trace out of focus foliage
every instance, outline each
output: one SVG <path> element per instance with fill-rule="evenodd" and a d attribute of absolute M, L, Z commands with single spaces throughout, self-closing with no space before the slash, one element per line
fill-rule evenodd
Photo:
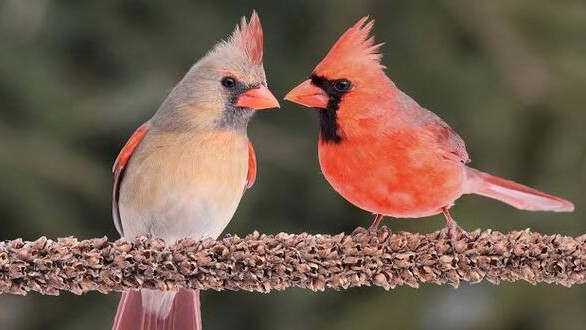
<path fill-rule="evenodd" d="M 442 117 L 465 138 L 474 166 L 574 200 L 578 209 L 574 214 L 526 213 L 480 197 L 464 197 L 452 211 L 464 228 L 492 228 L 504 231 L 529 227 L 542 232 L 578 235 L 586 232 L 586 5 L 583 1 L 465 1 L 297 1 L 293 2 L 263 1 L 97 1 L 2 0 L 0 8 L 0 239 L 41 236 L 117 237 L 110 215 L 111 163 L 133 129 L 149 118 L 183 73 L 218 40 L 228 35 L 240 17 L 258 9 L 265 29 L 265 64 L 271 89 L 280 96 L 306 77 L 338 36 L 364 14 L 376 18 L 376 39 L 383 42 L 388 75 L 405 91 Z M 267 294 L 204 292 L 202 296 L 205 329 L 493 329 L 577 329 L 586 325 L 586 287 L 531 286 L 519 283 L 497 286 L 484 284 L 453 289 L 448 287 L 401 288 L 388 292 L 372 288 L 320 293 L 298 290 Z M 227 233 L 244 234 L 255 229 L 265 232 L 327 232 L 352 231 L 356 225 L 367 225 L 372 218 L 335 195 L 320 173 L 316 156 L 317 124 L 312 111 L 283 101 L 281 110 L 261 113 L 248 130 L 257 148 L 259 171 L 256 187 L 247 193 Z M 27 297 L 0 296 L 0 329 L 106 329 L 110 327 L 119 295 L 97 295 L 45 297 L 34 294 Z M 442 217 L 414 221 L 389 219 L 385 222 L 395 230 L 432 231 L 444 225 Z"/>

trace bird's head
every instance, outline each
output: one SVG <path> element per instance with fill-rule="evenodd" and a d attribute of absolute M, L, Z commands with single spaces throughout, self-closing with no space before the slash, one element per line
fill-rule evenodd
<path fill-rule="evenodd" d="M 367 104 L 367 100 L 372 100 L 373 96 L 380 95 L 381 83 L 385 83 L 388 79 L 383 71 L 384 67 L 381 63 L 382 54 L 378 51 L 382 44 L 376 44 L 370 33 L 375 22 L 364 17 L 340 37 L 320 63 L 316 66 L 309 78 L 297 86 L 286 95 L 285 99 L 302 105 L 320 110 L 321 129 L 322 139 L 338 143 L 341 139 L 338 128 L 337 116 L 352 111 L 357 112 L 361 110 L 356 105 Z"/>
<path fill-rule="evenodd" d="M 221 41 L 192 67 L 171 93 L 153 120 L 164 121 L 173 127 L 188 128 L 195 126 L 199 127 L 226 128 L 244 128 L 255 111 L 279 107 L 278 101 L 268 89 L 263 64 L 263 34 L 260 19 L 254 10 L 249 21 L 244 17 L 227 40 Z"/>

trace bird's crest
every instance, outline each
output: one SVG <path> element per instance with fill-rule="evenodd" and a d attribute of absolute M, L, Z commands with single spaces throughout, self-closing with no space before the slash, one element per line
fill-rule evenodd
<path fill-rule="evenodd" d="M 316 68 L 316 72 L 334 72 L 344 67 L 353 66 L 353 64 L 360 64 L 373 65 L 379 68 L 385 68 L 381 64 L 382 55 L 379 50 L 383 43 L 376 44 L 374 38 L 370 33 L 374 25 L 374 20 L 369 20 L 369 16 L 362 18 L 352 27 L 345 32 L 336 42 L 332 47 L 324 59 L 320 62 Z"/>
<path fill-rule="evenodd" d="M 242 17 L 240 24 L 236 26 L 236 27 L 229 39 L 229 43 L 235 46 L 247 57 L 255 64 L 260 65 L 262 64 L 263 54 L 263 33 L 261 23 L 256 11 L 253 11 L 249 21 L 247 22 L 246 17 Z"/>

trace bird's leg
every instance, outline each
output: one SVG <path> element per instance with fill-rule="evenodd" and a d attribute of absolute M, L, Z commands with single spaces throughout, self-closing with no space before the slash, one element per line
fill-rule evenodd
<path fill-rule="evenodd" d="M 374 219 L 368 230 L 371 234 L 376 234 L 378 230 L 378 228 L 384 216 L 381 214 L 376 214 Z"/>
<path fill-rule="evenodd" d="M 378 228 L 384 216 L 381 214 L 375 214 L 375 216 L 374 220 L 368 229 L 368 233 L 372 236 L 376 236 L 378 231 Z M 362 227 L 357 227 L 352 233 L 351 235 L 354 235 L 364 231 L 365 229 Z"/>
<path fill-rule="evenodd" d="M 456 221 L 454 220 L 449 212 L 449 210 L 447 207 L 443 207 L 442 210 L 444 216 L 446 220 L 446 227 L 441 231 L 443 235 L 444 235 L 450 238 L 453 247 L 455 247 L 456 240 L 457 236 L 457 231 L 459 230 L 462 232 L 463 236 L 468 237 L 468 233 L 463 229 L 457 225 Z"/>

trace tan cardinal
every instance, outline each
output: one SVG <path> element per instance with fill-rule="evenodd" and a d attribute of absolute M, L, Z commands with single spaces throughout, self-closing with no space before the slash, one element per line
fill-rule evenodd
<path fill-rule="evenodd" d="M 400 218 L 420 218 L 442 213 L 448 222 L 444 233 L 455 239 L 457 225 L 448 211 L 463 194 L 477 194 L 501 201 L 522 210 L 539 211 L 572 212 L 574 207 L 571 202 L 526 186 L 479 171 L 467 166 L 469 159 L 463 139 L 440 118 L 420 105 L 396 86 L 386 75 L 381 61 L 380 44 L 376 44 L 370 33 L 374 22 L 363 18 L 340 37 L 323 60 L 317 66 L 308 79 L 289 92 L 286 99 L 318 110 L 320 122 L 319 159 L 323 174 L 336 191 L 353 204 L 376 215 L 371 229 L 375 231 L 384 216 Z"/>
<path fill-rule="evenodd" d="M 259 18 L 254 11 L 248 23 L 244 17 L 227 41 L 221 41 L 206 55 L 195 64 L 171 92 L 150 120 L 137 129 L 121 151 L 114 165 L 113 212 L 116 229 L 128 240 L 140 235 L 164 239 L 169 245 L 184 237 L 197 239 L 218 237 L 232 218 L 245 190 L 251 187 L 255 180 L 256 164 L 254 149 L 247 136 L 247 124 L 256 110 L 279 107 L 277 100 L 268 90 L 262 61 L 263 51 L 263 34 Z M 201 329 L 198 291 L 184 290 L 166 292 L 149 290 L 123 292 L 112 329 Z"/>

